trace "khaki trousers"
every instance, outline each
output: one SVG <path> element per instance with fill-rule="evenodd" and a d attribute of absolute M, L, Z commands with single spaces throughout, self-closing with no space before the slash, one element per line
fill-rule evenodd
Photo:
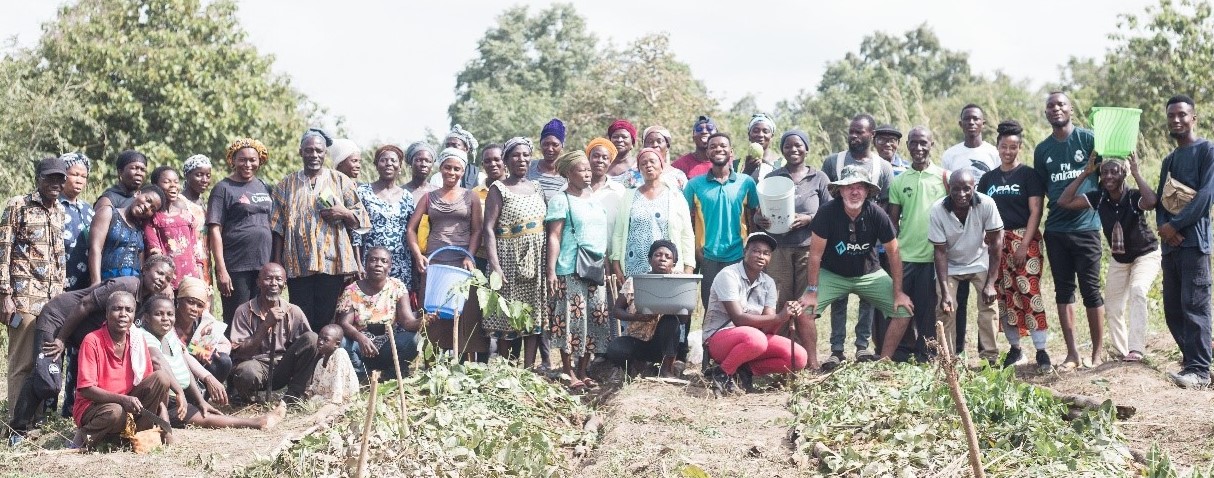
<path fill-rule="evenodd" d="M 950 296 L 955 298 L 960 283 L 968 282 L 978 291 L 977 298 L 977 318 L 979 345 L 979 357 L 984 358 L 998 358 L 998 352 L 996 341 L 996 335 L 999 330 L 997 320 L 997 301 L 986 305 L 982 299 L 981 292 L 987 278 L 987 271 L 976 273 L 955 275 L 951 275 L 944 281 Z M 937 320 L 943 322 L 948 344 L 956 344 L 956 304 L 953 312 L 946 313 L 937 305 Z M 954 351 L 955 354 L 963 351 Z"/>
<path fill-rule="evenodd" d="M 31 375 L 34 364 L 34 342 L 36 317 L 29 314 L 21 313 L 21 321 L 18 327 L 5 326 L 8 334 L 7 367 L 7 402 L 9 406 L 9 420 L 13 418 L 12 414 L 13 408 L 17 401 L 25 381 Z"/>

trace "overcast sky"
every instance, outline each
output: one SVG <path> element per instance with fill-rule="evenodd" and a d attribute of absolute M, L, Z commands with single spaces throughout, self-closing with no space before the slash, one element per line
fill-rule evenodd
<path fill-rule="evenodd" d="M 1108 45 L 1107 35 L 1115 30 L 1118 13 L 1140 13 L 1155 0 L 1117 0 L 1073 2 L 1054 0 L 1022 0 L 1014 3 L 965 1 L 801 1 L 685 2 L 620 0 L 612 2 L 575 2 L 577 9 L 600 40 L 621 46 L 649 32 L 667 31 L 675 54 L 726 108 L 745 95 L 754 94 L 761 108 L 772 108 L 776 102 L 816 86 L 826 63 L 858 49 L 862 37 L 877 30 L 897 35 L 926 22 L 935 30 L 946 48 L 970 52 L 970 64 L 978 74 L 1001 70 L 1037 85 L 1058 79 L 1058 68 L 1072 56 L 1101 56 Z M 337 115 L 345 116 L 352 138 L 364 143 L 379 140 L 404 143 L 421 137 L 428 126 L 440 134 L 450 126 L 446 111 L 452 100 L 455 74 L 476 54 L 476 43 L 506 7 L 522 3 L 537 11 L 553 3 L 547 0 L 512 2 L 485 0 L 463 1 L 323 0 L 238 0 L 241 22 L 258 50 L 276 56 L 275 69 L 290 76 L 298 89 Z M 0 36 L 16 36 L 22 46 L 36 43 L 41 23 L 55 18 L 56 0 L 9 2 L 0 18 Z M 481 138 L 482 144 L 501 138 Z M 476 134 L 476 125 L 463 125 Z"/>

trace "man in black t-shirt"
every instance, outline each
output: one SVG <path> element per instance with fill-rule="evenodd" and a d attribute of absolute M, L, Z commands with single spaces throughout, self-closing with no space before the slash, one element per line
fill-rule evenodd
<path fill-rule="evenodd" d="M 906 330 L 913 308 L 910 299 L 901 291 L 902 264 L 892 223 L 886 213 L 871 200 L 878 192 L 878 186 L 869 180 L 868 171 L 861 166 L 849 165 L 843 169 L 840 179 L 831 183 L 832 194 L 837 198 L 821 207 L 810 226 L 812 236 L 809 255 L 808 284 L 800 301 L 809 314 L 818 314 L 837 299 L 853 293 L 872 304 L 892 319 L 882 349 L 882 357 L 890 357 Z M 878 244 L 884 245 L 890 263 L 891 273 L 886 273 L 880 266 L 876 250 Z"/>

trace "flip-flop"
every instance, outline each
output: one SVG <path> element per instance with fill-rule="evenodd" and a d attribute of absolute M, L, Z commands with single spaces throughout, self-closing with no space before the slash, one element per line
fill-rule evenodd
<path fill-rule="evenodd" d="M 567 388 L 571 391 L 576 393 L 581 392 L 586 388 L 586 384 L 581 380 L 572 380 L 567 384 Z"/>
<path fill-rule="evenodd" d="M 595 388 L 599 386 L 598 382 L 590 378 L 587 378 L 582 380 L 582 381 L 586 388 Z"/>
<path fill-rule="evenodd" d="M 1132 351 L 1122 359 L 1125 362 L 1138 362 L 1142 361 L 1144 357 L 1142 353 L 1138 351 Z"/>

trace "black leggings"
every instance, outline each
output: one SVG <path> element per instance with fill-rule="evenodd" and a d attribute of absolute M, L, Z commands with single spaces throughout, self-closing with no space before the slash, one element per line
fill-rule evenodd
<path fill-rule="evenodd" d="M 233 314 L 239 306 L 255 298 L 259 295 L 259 290 L 256 282 L 259 271 L 255 270 L 253 271 L 229 272 L 233 290 L 231 296 L 225 297 L 221 295 L 221 301 L 223 308 L 223 317 L 224 323 L 230 325 L 224 330 L 225 336 L 229 337 L 232 329 Z"/>
<path fill-rule="evenodd" d="M 626 360 L 638 360 L 648 362 L 660 362 L 664 357 L 677 355 L 680 342 L 680 325 L 678 317 L 673 315 L 665 315 L 660 318 L 654 333 L 649 341 L 644 341 L 635 337 L 625 336 L 617 337 L 609 343 L 606 354 L 608 360 L 618 366 L 623 366 Z"/>

